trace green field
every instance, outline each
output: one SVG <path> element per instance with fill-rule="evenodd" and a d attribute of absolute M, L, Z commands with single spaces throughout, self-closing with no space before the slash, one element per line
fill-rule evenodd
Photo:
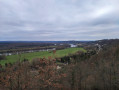
<path fill-rule="evenodd" d="M 21 62 L 24 58 L 30 60 L 31 60 L 35 58 L 44 58 L 42 57 L 48 58 L 50 56 L 54 58 L 57 57 L 61 57 L 66 56 L 70 54 L 76 53 L 77 51 L 81 51 L 85 52 L 87 51 L 82 48 L 66 48 L 68 49 L 59 50 L 58 49 L 54 55 L 52 52 L 47 51 L 35 52 L 29 53 L 25 53 L 21 54 L 21 57 L 20 55 L 16 55 L 6 56 L 6 60 L 1 60 L 0 63 L 1 65 L 5 65 L 5 63 L 13 63 L 17 61 L 17 60 L 21 60 Z"/>

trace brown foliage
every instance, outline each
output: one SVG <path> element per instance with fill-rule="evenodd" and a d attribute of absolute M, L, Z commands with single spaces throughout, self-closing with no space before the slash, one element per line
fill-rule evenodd
<path fill-rule="evenodd" d="M 21 63 L 19 62 L 13 65 L 14 66 L 7 65 L 7 67 L 3 70 L 5 71 L 1 72 L 0 77 L 0 81 L 1 89 L 3 85 L 3 89 L 4 88 L 11 90 L 32 90 L 47 89 L 49 90 L 62 88 L 64 86 L 60 83 L 60 79 L 66 76 L 65 75 L 65 74 L 60 73 L 58 72 L 56 67 L 57 65 L 55 64 L 55 60 L 47 60 L 45 58 L 41 59 L 36 59 L 35 63 L 34 64 L 33 63 L 34 67 L 38 67 L 34 69 L 33 70 L 32 63 L 26 62 Z"/>

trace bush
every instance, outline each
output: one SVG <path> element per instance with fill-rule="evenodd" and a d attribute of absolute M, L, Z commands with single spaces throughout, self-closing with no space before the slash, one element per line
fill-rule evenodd
<path fill-rule="evenodd" d="M 0 58 L 0 60 L 5 60 L 6 58 L 6 56 L 5 55 L 1 55 Z"/>

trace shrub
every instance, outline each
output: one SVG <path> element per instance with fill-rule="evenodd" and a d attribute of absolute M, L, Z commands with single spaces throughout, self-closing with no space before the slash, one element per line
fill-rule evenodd
<path fill-rule="evenodd" d="M 0 60 L 5 60 L 6 58 L 6 56 L 5 55 L 1 55 L 0 58 Z"/>

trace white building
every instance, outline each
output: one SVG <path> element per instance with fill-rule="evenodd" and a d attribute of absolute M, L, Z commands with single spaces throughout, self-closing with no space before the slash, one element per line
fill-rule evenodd
<path fill-rule="evenodd" d="M 71 44 L 70 43 L 70 47 L 77 47 L 77 45 Z"/>

